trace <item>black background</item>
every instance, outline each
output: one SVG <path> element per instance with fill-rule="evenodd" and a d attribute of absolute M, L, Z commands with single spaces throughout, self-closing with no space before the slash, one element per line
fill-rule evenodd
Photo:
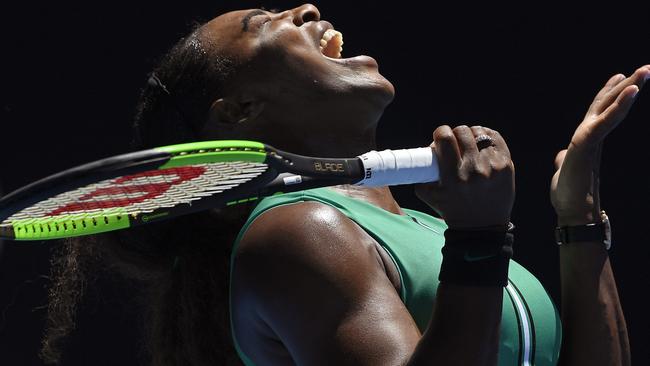
<path fill-rule="evenodd" d="M 378 131 L 380 148 L 423 146 L 429 144 L 432 131 L 440 124 L 479 124 L 499 130 L 507 140 L 517 169 L 517 199 L 512 216 L 517 228 L 515 258 L 536 275 L 559 304 L 557 252 L 552 233 L 556 221 L 547 195 L 555 153 L 565 146 L 596 92 L 613 73 L 628 73 L 650 61 L 650 29 L 647 24 L 650 7 L 623 3 L 578 9 L 521 2 L 518 6 L 406 2 L 383 5 L 369 1 L 324 1 L 318 5 L 323 17 L 344 33 L 344 55 L 369 54 L 378 60 L 381 72 L 397 87 L 396 99 L 386 111 Z M 261 6 L 285 8 L 300 4 L 286 1 L 186 1 L 173 4 L 149 0 L 130 3 L 89 1 L 83 2 L 3 2 L 1 14 L 2 40 L 0 95 L 0 179 L 6 193 L 33 180 L 75 165 L 128 150 L 130 124 L 137 95 L 156 58 L 190 29 L 194 21 L 205 21 L 226 10 Z M 611 256 L 631 337 L 634 365 L 648 364 L 649 318 L 650 262 L 647 213 L 649 180 L 646 165 L 650 117 L 650 98 L 644 90 L 626 121 L 608 137 L 603 158 L 602 187 L 603 204 L 613 221 L 615 241 Z M 8 242 L 0 250 L 0 365 L 40 365 L 36 355 L 44 323 L 49 254 L 56 243 L 31 244 Z M 137 326 L 139 320 L 128 287 L 103 279 L 92 286 L 81 308 L 78 327 L 67 347 L 66 365 L 128 365 L 141 363 Z M 394 190 L 403 206 L 424 209 L 408 187 Z"/>

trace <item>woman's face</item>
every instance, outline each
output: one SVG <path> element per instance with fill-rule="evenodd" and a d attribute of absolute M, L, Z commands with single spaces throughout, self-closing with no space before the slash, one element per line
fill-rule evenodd
<path fill-rule="evenodd" d="M 319 10 L 312 5 L 304 5 L 297 8 L 278 13 L 256 9 L 231 12 L 220 16 L 207 23 L 200 31 L 201 40 L 218 53 L 235 59 L 240 66 L 226 85 L 226 94 L 241 95 L 262 100 L 265 104 L 265 112 L 269 118 L 277 120 L 289 120 L 294 116 L 310 120 L 309 125 L 313 126 L 326 118 L 332 128 L 337 128 L 334 120 L 346 124 L 344 111 L 359 124 L 370 123 L 365 120 L 375 123 L 394 95 L 393 85 L 379 74 L 377 62 L 369 56 L 360 56 L 345 58 L 339 54 L 341 38 L 329 22 L 321 20 Z"/>

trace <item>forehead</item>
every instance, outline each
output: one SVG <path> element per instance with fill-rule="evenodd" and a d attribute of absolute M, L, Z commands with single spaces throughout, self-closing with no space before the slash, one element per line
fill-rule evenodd
<path fill-rule="evenodd" d="M 245 32 L 243 32 L 243 24 L 242 22 L 245 16 L 256 9 L 250 9 L 248 10 L 241 10 L 229 12 L 221 15 L 204 24 L 201 28 L 201 35 L 204 40 L 216 45 L 225 46 L 235 43 L 246 36 Z"/>

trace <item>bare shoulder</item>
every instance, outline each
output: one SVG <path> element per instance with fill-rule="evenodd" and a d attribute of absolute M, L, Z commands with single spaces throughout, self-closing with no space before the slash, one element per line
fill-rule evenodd
<path fill-rule="evenodd" d="M 333 207 L 317 202 L 301 202 L 299 203 L 280 206 L 267 211 L 258 217 L 251 225 L 241 239 L 237 252 L 237 257 L 250 256 L 258 252 L 273 256 L 277 253 L 284 258 L 288 255 L 302 256 L 321 253 L 325 255 L 333 255 L 332 250 L 341 249 L 335 246 L 350 246 L 357 247 L 371 245 L 374 241 L 370 236 L 340 211 Z"/>
<path fill-rule="evenodd" d="M 241 349 L 254 359 L 263 360 L 282 355 L 300 364 L 321 364 L 327 359 L 326 364 L 344 364 L 342 360 L 357 360 L 356 364 L 383 364 L 383 361 L 401 359 L 413 350 L 419 338 L 418 330 L 383 268 L 373 238 L 337 209 L 317 202 L 304 202 L 275 208 L 259 216 L 251 225 L 241 240 L 236 252 L 231 284 L 231 297 L 233 329 Z M 387 352 L 379 355 L 376 350 L 383 347 Z"/>
<path fill-rule="evenodd" d="M 308 270 L 320 271 L 325 276 L 340 272 L 346 268 L 341 268 L 353 262 L 359 263 L 359 260 L 367 259 L 381 269 L 374 241 L 366 232 L 336 208 L 317 202 L 302 202 L 294 204 L 279 206 L 260 215 L 250 226 L 240 241 L 235 256 L 237 275 L 251 274 L 257 277 L 262 270 L 267 276 L 263 282 L 256 279 L 255 283 L 267 287 L 273 284 L 265 282 L 275 276 L 290 276 L 299 272 L 303 274 Z M 256 291 L 264 290 L 257 287 Z"/>

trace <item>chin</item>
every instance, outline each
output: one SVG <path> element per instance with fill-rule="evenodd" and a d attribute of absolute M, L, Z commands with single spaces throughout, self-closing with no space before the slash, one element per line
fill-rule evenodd
<path fill-rule="evenodd" d="M 363 92 L 367 94 L 368 100 L 378 108 L 382 110 L 391 103 L 395 95 L 395 89 L 392 83 L 377 72 L 362 88 Z"/>
<path fill-rule="evenodd" d="M 392 101 L 395 95 L 395 89 L 392 83 L 380 73 L 377 65 L 374 59 L 367 57 L 374 62 L 367 64 L 358 65 L 352 69 L 352 73 L 347 75 L 346 79 L 353 85 L 352 88 L 361 90 L 362 92 L 367 93 L 369 97 L 384 108 Z"/>
<path fill-rule="evenodd" d="M 393 84 L 387 79 L 382 76 L 381 77 L 383 86 L 383 90 L 388 100 L 386 104 L 389 104 L 394 99 L 395 95 L 395 89 Z"/>

